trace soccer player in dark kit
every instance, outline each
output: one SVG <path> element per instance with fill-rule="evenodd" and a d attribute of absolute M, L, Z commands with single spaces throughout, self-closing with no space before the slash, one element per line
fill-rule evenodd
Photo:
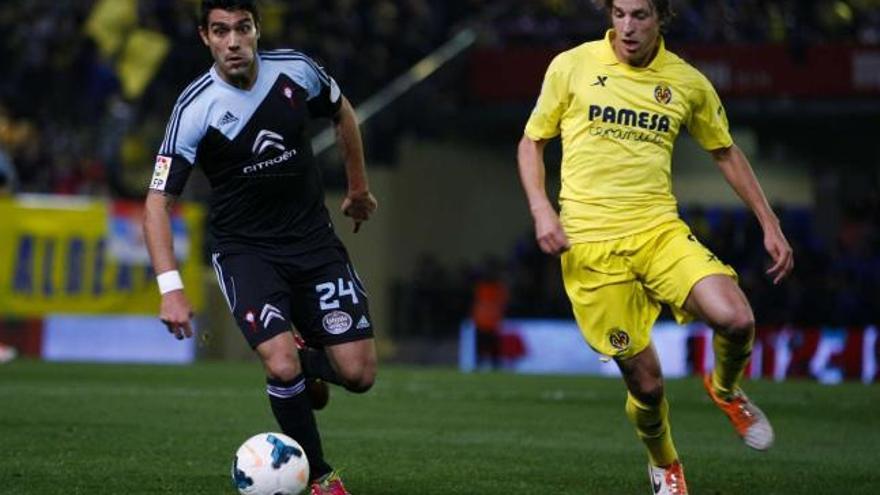
<path fill-rule="evenodd" d="M 270 406 L 282 431 L 302 444 L 310 464 L 311 494 L 348 494 L 336 472 L 324 459 L 313 407 L 308 388 L 319 392 L 323 382 L 335 383 L 359 394 L 371 388 L 376 375 L 376 354 L 366 293 L 340 240 L 335 235 L 325 203 L 321 180 L 306 131 L 310 119 L 327 117 L 334 121 L 347 172 L 348 190 L 341 209 L 353 219 L 355 233 L 378 205 L 369 191 L 364 162 L 362 142 L 354 111 L 334 80 L 308 56 L 293 50 L 257 51 L 261 20 L 254 0 L 202 0 L 199 33 L 214 58 L 214 65 L 185 89 L 174 106 L 156 162 L 145 207 L 145 235 L 162 296 L 160 317 L 177 339 L 192 337 L 192 311 L 176 268 L 168 213 L 195 166 L 200 167 L 212 186 L 210 229 L 215 241 L 211 257 L 221 289 L 241 332 L 264 364 Z M 292 330 L 300 331 L 305 348 Z"/>

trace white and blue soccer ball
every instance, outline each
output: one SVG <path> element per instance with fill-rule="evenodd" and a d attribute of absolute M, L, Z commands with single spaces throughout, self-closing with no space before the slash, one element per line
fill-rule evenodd
<path fill-rule="evenodd" d="M 235 487 L 241 495 L 299 495 L 307 487 L 309 478 L 309 464 L 305 453 L 300 445 L 293 439 L 280 433 L 260 433 L 246 440 L 237 451 L 232 466 L 232 479 Z"/>

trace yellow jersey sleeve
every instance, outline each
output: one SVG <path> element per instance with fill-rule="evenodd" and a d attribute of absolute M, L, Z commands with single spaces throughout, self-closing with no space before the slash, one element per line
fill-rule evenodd
<path fill-rule="evenodd" d="M 525 135 L 534 141 L 554 138 L 561 133 L 560 123 L 563 115 L 569 104 L 568 73 L 563 56 L 559 55 L 551 63 L 546 71 L 540 95 L 525 128 Z"/>
<path fill-rule="evenodd" d="M 686 124 L 688 131 L 705 150 L 709 151 L 717 149 L 730 147 L 733 143 L 729 130 L 729 125 L 724 108 L 716 91 L 709 81 L 701 75 L 700 80 L 700 87 L 695 93 L 691 114 Z"/>

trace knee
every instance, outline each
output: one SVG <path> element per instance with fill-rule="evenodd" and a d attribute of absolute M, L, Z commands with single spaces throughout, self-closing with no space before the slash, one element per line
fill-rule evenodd
<path fill-rule="evenodd" d="M 735 341 L 742 342 L 747 341 L 753 338 L 755 324 L 754 317 L 750 308 L 748 306 L 732 309 L 724 314 L 713 326 L 723 335 L 727 338 Z"/>
<path fill-rule="evenodd" d="M 280 355 L 271 357 L 263 362 L 268 376 L 273 379 L 288 382 L 293 380 L 301 374 L 301 368 L 298 362 L 292 356 L 284 355 Z"/>
<path fill-rule="evenodd" d="M 375 381 L 376 373 L 376 364 L 374 360 L 365 359 L 354 363 L 350 363 L 340 367 L 339 374 L 345 388 L 349 391 L 355 393 L 364 393 L 371 389 Z"/>
<path fill-rule="evenodd" d="M 653 407 L 660 405 L 664 397 L 664 387 L 661 379 L 644 383 L 639 383 L 629 391 L 637 400 L 648 406 Z"/>

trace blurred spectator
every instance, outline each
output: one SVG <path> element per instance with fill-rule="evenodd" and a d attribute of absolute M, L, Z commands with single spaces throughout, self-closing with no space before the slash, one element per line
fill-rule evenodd
<path fill-rule="evenodd" d="M 473 289 L 473 302 L 471 310 L 471 315 L 476 331 L 476 345 L 478 357 L 478 368 L 499 369 L 501 362 L 501 332 L 509 297 L 508 290 L 501 273 L 502 263 L 497 257 L 489 257 L 484 263 L 482 272 L 478 276 Z"/>

